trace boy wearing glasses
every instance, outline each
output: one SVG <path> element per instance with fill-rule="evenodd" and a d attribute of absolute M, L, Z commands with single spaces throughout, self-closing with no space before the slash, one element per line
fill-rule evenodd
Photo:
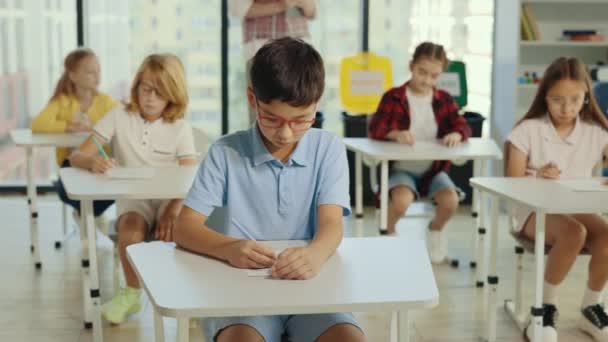
<path fill-rule="evenodd" d="M 225 261 L 234 267 L 252 269 L 271 268 L 273 278 L 289 280 L 303 280 L 313 278 L 340 244 L 343 234 L 343 216 L 349 215 L 348 168 L 344 146 L 339 138 L 333 134 L 312 128 L 317 106 L 323 92 L 325 75 L 322 58 L 314 48 L 301 40 L 290 38 L 281 38 L 264 45 L 253 58 L 251 72 L 252 85 L 248 90 L 248 100 L 256 110 L 256 124 L 252 128 L 222 137 L 210 149 L 198 172 L 179 217 L 173 238 L 180 247 Z M 328 314 L 260 316 L 213 318 L 203 319 L 202 326 L 207 341 L 255 341 L 280 342 L 285 335 L 291 341 L 364 341 L 364 336 L 351 312 Z M 279 255 L 258 240 L 310 240 L 306 247 L 288 248 Z M 214 231 L 204 224 L 215 207 L 226 207 L 230 218 L 226 226 Z"/>

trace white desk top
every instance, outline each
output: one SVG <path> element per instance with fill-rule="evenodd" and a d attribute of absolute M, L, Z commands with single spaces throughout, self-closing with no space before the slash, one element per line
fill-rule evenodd
<path fill-rule="evenodd" d="M 155 242 L 132 245 L 127 248 L 128 258 L 141 279 L 149 297 L 161 315 L 176 317 L 210 317 L 243 315 L 296 314 L 353 311 L 389 311 L 412 308 L 429 308 L 438 305 L 438 292 L 424 241 L 393 237 L 373 237 L 369 238 L 345 238 L 335 255 L 326 263 L 317 277 L 304 281 L 278 280 L 260 277 L 249 277 L 245 270 L 234 268 L 220 261 L 177 249 L 173 243 Z M 278 249 L 286 242 L 266 242 Z"/>
<path fill-rule="evenodd" d="M 30 129 L 16 129 L 10 131 L 10 136 L 15 145 L 23 147 L 42 147 L 46 146 L 59 147 L 79 147 L 82 143 L 91 133 L 47 133 L 32 133 Z"/>
<path fill-rule="evenodd" d="M 474 187 L 486 192 L 499 196 L 535 209 L 541 210 L 548 214 L 600 213 L 605 212 L 608 207 L 608 192 L 589 192 L 575 191 L 557 182 L 552 180 L 529 177 L 475 177 L 470 180 L 470 184 Z"/>
<path fill-rule="evenodd" d="M 191 187 L 194 177 L 196 173 L 197 167 L 177 167 L 155 168 L 153 177 L 142 179 L 112 179 L 106 175 L 94 174 L 86 170 L 75 168 L 60 168 L 59 173 L 69 198 L 76 200 L 99 200 L 122 199 L 159 199 L 184 198 Z"/>
<path fill-rule="evenodd" d="M 491 139 L 477 138 L 470 138 L 467 142 L 455 147 L 447 147 L 435 142 L 417 142 L 412 146 L 392 142 L 375 140 L 367 138 L 343 138 L 344 143 L 348 149 L 358 152 L 377 160 L 439 160 L 462 159 L 502 159 L 502 153 L 495 142 Z"/>

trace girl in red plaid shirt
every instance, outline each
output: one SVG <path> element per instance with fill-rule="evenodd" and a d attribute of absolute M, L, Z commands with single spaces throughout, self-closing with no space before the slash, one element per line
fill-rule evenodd
<path fill-rule="evenodd" d="M 438 142 L 447 146 L 455 146 L 470 137 L 471 131 L 464 118 L 458 114 L 458 107 L 451 96 L 445 91 L 435 88 L 436 81 L 448 64 L 446 54 L 442 46 L 429 42 L 424 42 L 417 47 L 410 63 L 411 79 L 404 84 L 389 90 L 383 95 L 377 111 L 372 118 L 369 128 L 369 136 L 374 139 L 388 140 L 410 145 L 422 142 Z M 450 161 L 439 160 L 435 161 L 405 161 L 393 163 L 389 177 L 390 199 L 388 218 L 388 234 L 395 234 L 395 224 L 415 199 L 425 195 L 431 198 L 437 206 L 435 216 L 429 224 L 427 232 L 427 244 L 432 263 L 438 263 L 444 261 L 447 255 L 447 240 L 442 231 L 446 223 L 456 211 L 463 192 L 457 188 L 446 173 L 450 165 Z"/>

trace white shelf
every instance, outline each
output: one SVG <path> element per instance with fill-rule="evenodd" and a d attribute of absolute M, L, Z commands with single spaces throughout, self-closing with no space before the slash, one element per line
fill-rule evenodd
<path fill-rule="evenodd" d="M 518 89 L 525 90 L 536 90 L 538 88 L 538 84 L 519 84 L 517 85 Z"/>
<path fill-rule="evenodd" d="M 525 47 L 529 46 L 532 47 L 546 46 L 549 47 L 603 47 L 608 47 L 608 41 L 595 42 L 595 41 L 588 42 L 584 41 L 583 42 L 579 41 L 544 41 L 541 40 L 537 41 L 520 41 L 520 46 Z"/>

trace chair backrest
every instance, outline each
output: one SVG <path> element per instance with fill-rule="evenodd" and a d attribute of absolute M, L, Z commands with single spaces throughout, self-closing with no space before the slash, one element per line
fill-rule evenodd
<path fill-rule="evenodd" d="M 362 52 L 353 56 L 349 56 L 342 59 L 340 65 L 339 91 L 341 103 L 343 108 L 350 113 L 355 114 L 373 114 L 377 108 L 383 94 L 387 90 L 392 86 L 392 68 L 390 59 L 370 52 Z"/>
<path fill-rule="evenodd" d="M 203 130 L 197 127 L 193 127 L 192 130 L 194 141 L 195 148 L 198 154 L 198 160 L 201 161 L 206 155 L 210 145 L 208 136 Z"/>
<path fill-rule="evenodd" d="M 603 113 L 608 117 L 608 82 L 598 82 L 593 88 L 594 96 L 595 96 L 599 106 Z"/>
<path fill-rule="evenodd" d="M 437 82 L 437 88 L 443 89 L 450 93 L 460 108 L 464 108 L 468 102 L 468 93 L 466 71 L 466 65 L 461 61 L 450 61 L 445 72 L 443 72 Z"/>

